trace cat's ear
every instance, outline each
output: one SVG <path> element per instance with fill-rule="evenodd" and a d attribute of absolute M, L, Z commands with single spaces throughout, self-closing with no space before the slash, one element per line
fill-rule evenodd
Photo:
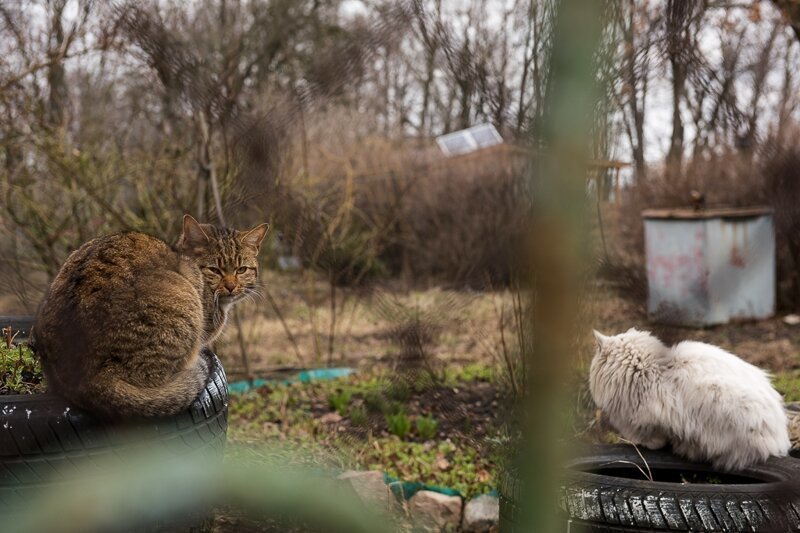
<path fill-rule="evenodd" d="M 599 347 L 600 346 L 602 346 L 607 340 L 609 338 L 596 330 L 593 330 L 593 333 Z"/>
<path fill-rule="evenodd" d="M 209 237 L 202 228 L 199 222 L 190 215 L 186 214 L 183 218 L 183 246 L 187 249 L 192 249 L 208 245 L 209 241 Z"/>
<path fill-rule="evenodd" d="M 241 240 L 244 245 L 253 247 L 258 250 L 270 226 L 268 223 L 263 223 L 250 230 L 244 231 Z"/>

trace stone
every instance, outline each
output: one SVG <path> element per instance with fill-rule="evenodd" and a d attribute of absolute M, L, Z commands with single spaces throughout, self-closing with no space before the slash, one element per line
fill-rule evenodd
<path fill-rule="evenodd" d="M 785 324 L 793 326 L 796 325 L 800 324 L 800 315 L 794 314 L 790 314 L 785 316 L 784 315 L 783 321 Z"/>
<path fill-rule="evenodd" d="M 495 531 L 499 531 L 499 499 L 489 494 L 483 494 L 467 502 L 464 509 L 462 531 L 465 533 L 490 533 Z"/>
<path fill-rule="evenodd" d="M 382 510 L 388 510 L 392 509 L 397 505 L 397 501 L 389 487 L 384 481 L 384 476 L 382 472 L 376 471 L 346 471 L 337 477 L 337 479 L 348 482 L 362 501 L 368 504 L 378 505 Z"/>
<path fill-rule="evenodd" d="M 415 523 L 421 525 L 427 531 L 456 531 L 461 524 L 462 500 L 459 496 L 449 496 L 432 491 L 420 490 L 408 502 L 408 511 Z"/>

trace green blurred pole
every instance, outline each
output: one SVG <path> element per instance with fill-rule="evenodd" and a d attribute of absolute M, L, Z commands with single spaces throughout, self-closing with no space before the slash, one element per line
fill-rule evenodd
<path fill-rule="evenodd" d="M 538 532 L 565 531 L 565 525 L 557 522 L 557 489 L 567 436 L 566 418 L 567 400 L 571 391 L 566 390 L 567 374 L 575 358 L 574 351 L 579 328 L 590 326 L 576 324 L 584 275 L 587 270 L 587 240 L 586 164 L 590 151 L 590 133 L 597 96 L 595 60 L 602 28 L 604 2 L 597 0 L 562 0 L 558 3 L 544 119 L 538 130 L 535 144 L 543 147 L 538 160 L 531 165 L 536 171 L 531 173 L 532 224 L 528 245 L 530 264 L 529 281 L 533 289 L 533 350 L 527 355 L 526 372 L 528 391 L 525 408 L 524 447 L 521 451 L 523 531 Z"/>

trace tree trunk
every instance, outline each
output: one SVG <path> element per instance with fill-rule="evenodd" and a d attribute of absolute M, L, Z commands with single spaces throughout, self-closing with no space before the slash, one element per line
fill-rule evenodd
<path fill-rule="evenodd" d="M 65 109 L 68 96 L 67 91 L 65 73 L 62 58 L 65 52 L 64 48 L 65 38 L 62 17 L 66 2 L 59 1 L 53 3 L 50 30 L 50 46 L 48 53 L 50 63 L 47 69 L 47 79 L 49 91 L 47 106 L 47 119 L 50 126 L 61 127 L 65 122 Z"/>
<path fill-rule="evenodd" d="M 686 75 L 686 67 L 678 56 L 679 52 L 671 50 L 669 59 L 672 73 L 672 133 L 666 160 L 667 172 L 670 177 L 675 178 L 680 177 L 683 153 L 684 141 L 684 125 L 681 113 L 681 102 L 684 98 Z"/>

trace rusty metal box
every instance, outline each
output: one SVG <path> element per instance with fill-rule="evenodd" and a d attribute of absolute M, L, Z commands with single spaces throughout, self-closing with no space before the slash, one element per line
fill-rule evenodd
<path fill-rule="evenodd" d="M 651 320 L 664 323 L 694 326 L 705 326 L 725 323 L 739 319 L 761 319 L 773 316 L 775 309 L 775 239 L 772 209 L 757 206 L 756 208 L 692 209 L 652 209 L 643 211 L 648 289 L 648 314 Z"/>

